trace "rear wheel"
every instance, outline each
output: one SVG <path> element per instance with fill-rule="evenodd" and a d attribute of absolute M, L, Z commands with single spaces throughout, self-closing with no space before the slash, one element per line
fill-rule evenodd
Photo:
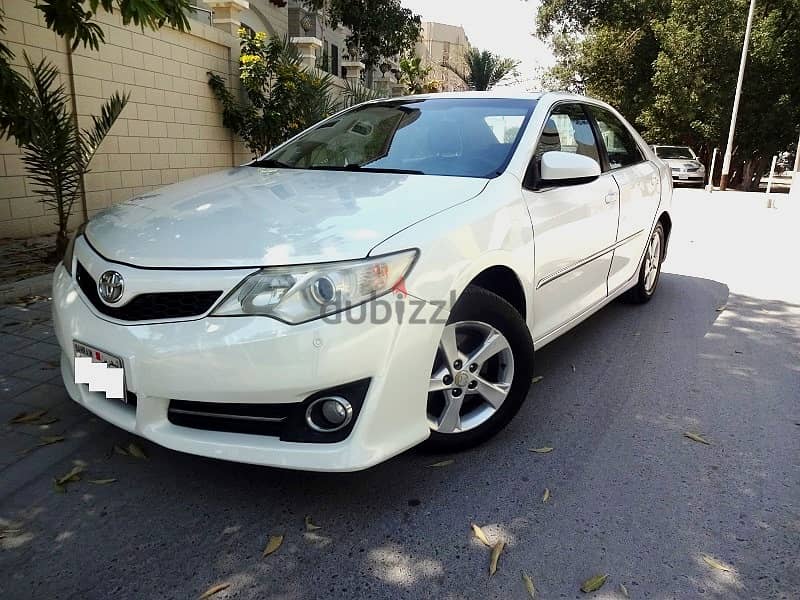
<path fill-rule="evenodd" d="M 658 222 L 655 227 L 648 243 L 640 269 L 637 285 L 626 293 L 626 300 L 635 303 L 644 303 L 649 301 L 655 293 L 660 277 L 661 266 L 664 254 L 665 242 L 665 236 L 662 224 Z"/>
<path fill-rule="evenodd" d="M 492 436 L 505 426 L 518 411 L 530 387 L 533 369 L 533 344 L 525 321 L 513 306 L 501 297 L 482 288 L 471 286 L 464 293 L 455 306 L 443 331 L 430 379 L 427 408 L 427 416 L 431 431 L 428 447 L 449 451 L 464 449 L 480 443 Z"/>

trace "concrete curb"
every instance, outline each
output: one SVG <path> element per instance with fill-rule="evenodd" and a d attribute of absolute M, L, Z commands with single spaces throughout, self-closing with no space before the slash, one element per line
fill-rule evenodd
<path fill-rule="evenodd" d="M 9 304 L 17 301 L 26 296 L 37 295 L 50 296 L 52 283 L 52 272 L 32 277 L 31 277 L 12 283 L 0 285 L 0 304 Z"/>

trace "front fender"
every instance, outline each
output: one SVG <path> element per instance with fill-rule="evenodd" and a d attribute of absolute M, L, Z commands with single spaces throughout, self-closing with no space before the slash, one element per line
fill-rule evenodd
<path fill-rule="evenodd" d="M 504 266 L 514 272 L 521 282 L 525 295 L 527 316 L 533 314 L 531 291 L 534 285 L 534 250 L 533 231 L 529 213 L 521 193 L 520 181 L 515 177 L 507 173 L 490 181 L 482 193 L 474 198 L 425 219 L 385 240 L 370 252 L 375 255 L 416 247 L 421 251 L 418 261 L 404 284 L 408 293 L 429 302 L 444 303 L 448 311 L 466 287 L 483 271 L 494 266 Z"/>

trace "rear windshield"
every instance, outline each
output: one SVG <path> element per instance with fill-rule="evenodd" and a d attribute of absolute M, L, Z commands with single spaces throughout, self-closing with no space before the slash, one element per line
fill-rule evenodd
<path fill-rule="evenodd" d="M 695 159 L 691 151 L 688 147 L 671 147 L 665 146 L 665 147 L 656 147 L 656 154 L 659 158 L 666 159 Z"/>
<path fill-rule="evenodd" d="M 535 101 L 527 99 L 473 98 L 389 100 L 388 101 L 360 106 L 321 123 L 251 165 L 306 169 L 393 172 L 490 178 L 499 175 L 506 167 L 535 105 Z"/>

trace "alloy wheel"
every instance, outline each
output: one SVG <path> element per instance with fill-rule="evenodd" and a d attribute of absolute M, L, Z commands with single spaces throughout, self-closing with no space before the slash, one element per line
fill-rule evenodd
<path fill-rule="evenodd" d="M 650 240 L 646 251 L 644 275 L 644 287 L 647 294 L 652 293 L 658 277 L 661 259 L 661 240 L 660 229 L 656 228 Z"/>
<path fill-rule="evenodd" d="M 496 328 L 481 321 L 460 321 L 445 326 L 430 379 L 428 401 L 428 419 L 431 429 L 440 433 L 453 434 L 476 428 L 491 418 L 500 408 L 508 396 L 514 376 L 514 358 L 508 339 Z"/>

